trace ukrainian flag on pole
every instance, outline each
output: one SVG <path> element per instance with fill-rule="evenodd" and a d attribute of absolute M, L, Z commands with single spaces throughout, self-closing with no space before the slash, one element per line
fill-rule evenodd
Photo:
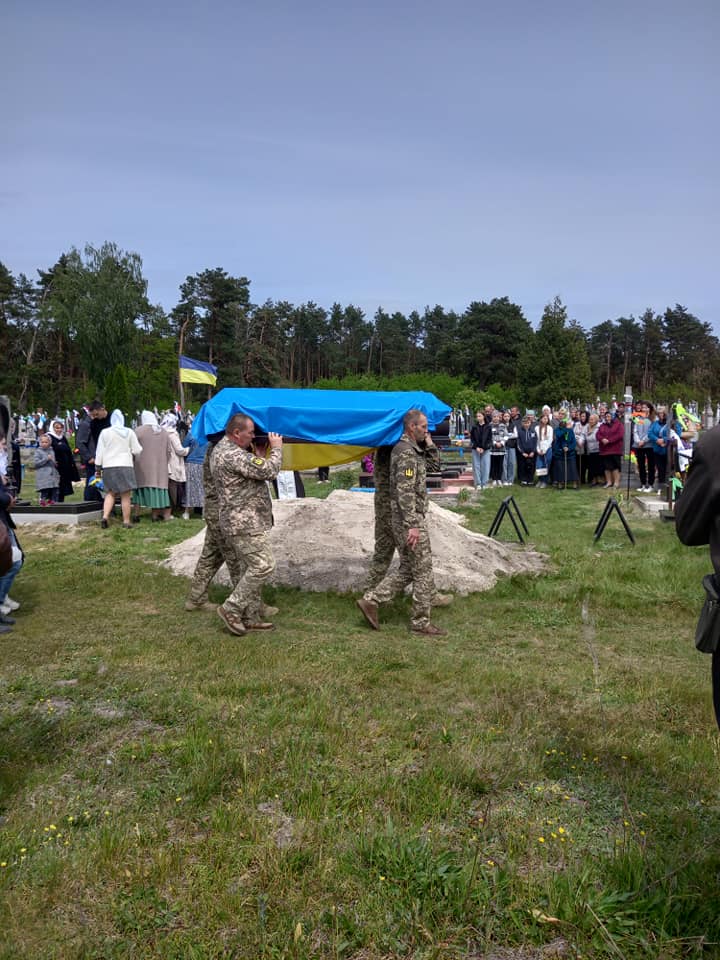
<path fill-rule="evenodd" d="M 181 383 L 194 383 L 209 384 L 215 387 L 217 380 L 217 367 L 212 364 L 195 360 L 185 356 L 181 355 L 179 363 L 180 370 L 179 377 Z"/>

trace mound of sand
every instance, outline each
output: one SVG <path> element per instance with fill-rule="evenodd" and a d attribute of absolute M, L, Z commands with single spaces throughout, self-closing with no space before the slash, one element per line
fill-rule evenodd
<path fill-rule="evenodd" d="M 374 521 L 372 494 L 338 490 L 323 499 L 273 500 L 274 525 L 270 539 L 278 566 L 270 582 L 315 591 L 358 591 L 365 582 L 374 547 Z M 491 589 L 499 576 L 520 573 L 536 574 L 543 570 L 547 558 L 530 549 L 501 543 L 465 529 L 463 517 L 430 502 L 427 521 L 432 546 L 435 581 L 439 589 L 464 595 Z M 176 574 L 191 577 L 204 542 L 204 531 L 172 548 L 166 565 Z M 226 568 L 222 567 L 217 578 L 219 583 L 229 584 Z"/>

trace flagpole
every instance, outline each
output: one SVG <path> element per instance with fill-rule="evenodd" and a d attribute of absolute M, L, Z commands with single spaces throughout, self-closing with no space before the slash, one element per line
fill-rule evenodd
<path fill-rule="evenodd" d="M 183 354 L 184 338 L 186 328 L 191 319 L 191 315 L 188 315 L 185 320 L 180 329 L 179 343 L 178 364 L 179 391 L 180 401 L 180 405 L 183 410 L 185 409 L 184 384 L 181 376 L 180 375 L 180 358 Z"/>

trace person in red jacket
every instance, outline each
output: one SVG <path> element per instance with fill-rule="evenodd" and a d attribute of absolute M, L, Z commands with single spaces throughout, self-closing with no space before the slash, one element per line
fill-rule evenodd
<path fill-rule="evenodd" d="M 606 482 L 604 486 L 607 489 L 611 488 L 620 489 L 621 458 L 623 453 L 624 431 L 624 425 L 621 419 L 613 417 L 611 412 L 607 411 L 604 416 L 604 421 L 598 429 L 597 434 L 599 445 L 599 451 L 602 458 Z"/>

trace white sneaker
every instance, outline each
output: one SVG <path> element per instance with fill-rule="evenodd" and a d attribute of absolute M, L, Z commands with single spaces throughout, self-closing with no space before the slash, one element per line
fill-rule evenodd
<path fill-rule="evenodd" d="M 4 602 L 4 606 L 8 606 L 10 612 L 19 609 L 20 603 L 13 600 L 8 596 L 7 596 Z"/>
<path fill-rule="evenodd" d="M 186 521 L 190 519 L 190 515 L 188 511 L 185 511 L 182 516 L 183 520 L 187 520 Z"/>
<path fill-rule="evenodd" d="M 636 487 L 637 492 L 645 492 L 646 488 L 646 487 L 642 485 L 637 488 Z"/>

